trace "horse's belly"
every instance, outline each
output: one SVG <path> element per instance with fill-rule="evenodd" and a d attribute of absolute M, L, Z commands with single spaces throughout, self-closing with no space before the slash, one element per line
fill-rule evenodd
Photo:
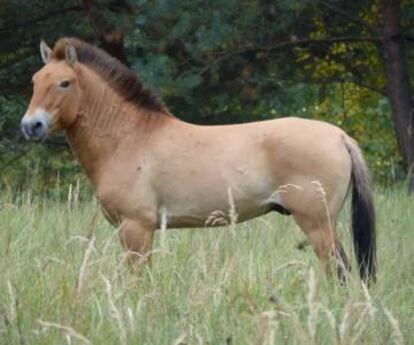
<path fill-rule="evenodd" d="M 277 197 L 271 191 L 271 187 L 261 191 L 246 193 L 246 191 L 234 190 L 228 187 L 227 192 L 217 191 L 213 188 L 210 188 L 205 195 L 195 192 L 179 198 L 173 198 L 160 207 L 159 212 L 159 219 L 164 218 L 167 222 L 167 227 L 207 227 L 227 225 L 233 222 L 238 223 L 264 214 L 270 211 L 271 205 L 278 202 Z"/>
<path fill-rule="evenodd" d="M 251 205 L 243 210 L 227 205 L 226 207 L 211 209 L 211 211 L 191 209 L 181 211 L 179 210 L 170 210 L 164 209 L 159 211 L 159 226 L 161 226 L 163 217 L 165 219 L 167 228 L 199 227 L 212 227 L 228 225 L 232 223 L 237 223 L 248 220 L 267 213 L 270 209 L 265 205 Z"/>

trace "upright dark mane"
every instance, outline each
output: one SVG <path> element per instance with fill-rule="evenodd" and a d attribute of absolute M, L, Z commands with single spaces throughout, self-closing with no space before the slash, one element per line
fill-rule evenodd
<path fill-rule="evenodd" d="M 56 43 L 53 52 L 53 58 L 60 60 L 65 59 L 65 50 L 67 45 L 70 44 L 75 48 L 79 62 L 86 65 L 100 75 L 117 92 L 128 102 L 135 104 L 151 111 L 167 113 L 166 108 L 162 102 L 156 94 L 142 83 L 134 72 L 124 65 L 118 60 L 102 50 L 90 44 L 75 38 L 61 38 Z"/>

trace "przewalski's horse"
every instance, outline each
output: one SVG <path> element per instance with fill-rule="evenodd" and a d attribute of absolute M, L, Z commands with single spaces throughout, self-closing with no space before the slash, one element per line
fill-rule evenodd
<path fill-rule="evenodd" d="M 353 239 L 361 278 L 374 280 L 376 260 L 374 211 L 368 171 L 357 143 L 339 128 L 324 122 L 295 118 L 287 118 L 246 124 L 218 126 L 199 126 L 181 121 L 172 115 L 154 93 L 144 86 L 133 72 L 100 49 L 74 38 L 65 38 L 58 41 L 52 51 L 45 43 L 41 42 L 41 53 L 45 66 L 33 76 L 33 97 L 21 124 L 25 137 L 34 140 L 43 140 L 56 130 L 65 130 L 69 143 L 96 189 L 97 195 L 107 217 L 119 227 L 121 241 L 132 257 L 147 259 L 151 250 L 154 234 L 165 214 L 169 227 L 175 228 L 208 226 L 208 219 L 214 211 L 229 209 L 229 194 L 234 202 L 239 222 L 273 211 L 292 216 L 307 237 L 327 271 L 332 263 L 341 277 L 349 264 L 335 231 L 336 218 L 352 181 L 353 186 L 352 211 Z"/>

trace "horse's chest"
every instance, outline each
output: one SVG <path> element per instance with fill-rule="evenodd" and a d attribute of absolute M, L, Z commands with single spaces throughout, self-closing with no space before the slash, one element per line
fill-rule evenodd
<path fill-rule="evenodd" d="M 122 209 L 121 205 L 116 195 L 112 194 L 99 194 L 98 192 L 98 200 L 100 204 L 102 210 L 105 217 L 110 223 L 114 225 L 118 225 L 121 221 Z"/>

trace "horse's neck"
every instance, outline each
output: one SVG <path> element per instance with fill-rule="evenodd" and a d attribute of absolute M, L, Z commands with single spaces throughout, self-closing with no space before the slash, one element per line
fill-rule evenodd
<path fill-rule="evenodd" d="M 133 117 L 126 113 L 133 111 L 131 106 L 127 103 L 98 77 L 90 74 L 87 82 L 85 77 L 82 101 L 78 111 L 78 116 L 73 126 L 67 130 L 67 134 L 68 140 L 79 161 L 94 184 L 96 183 L 99 177 L 99 173 L 105 163 L 112 157 L 123 140 L 128 136 L 126 133 L 134 129 Z"/>
<path fill-rule="evenodd" d="M 126 147 L 133 147 L 145 149 L 145 145 L 139 144 L 145 142 L 148 146 L 148 138 L 155 138 L 155 131 L 159 131 L 167 122 L 178 121 L 167 113 L 155 113 L 149 110 L 141 109 L 127 102 L 96 74 L 84 66 L 82 70 L 83 80 L 83 94 L 76 121 L 67 131 L 67 136 L 73 150 L 95 186 L 99 181 L 100 175 L 111 162 Z"/>

